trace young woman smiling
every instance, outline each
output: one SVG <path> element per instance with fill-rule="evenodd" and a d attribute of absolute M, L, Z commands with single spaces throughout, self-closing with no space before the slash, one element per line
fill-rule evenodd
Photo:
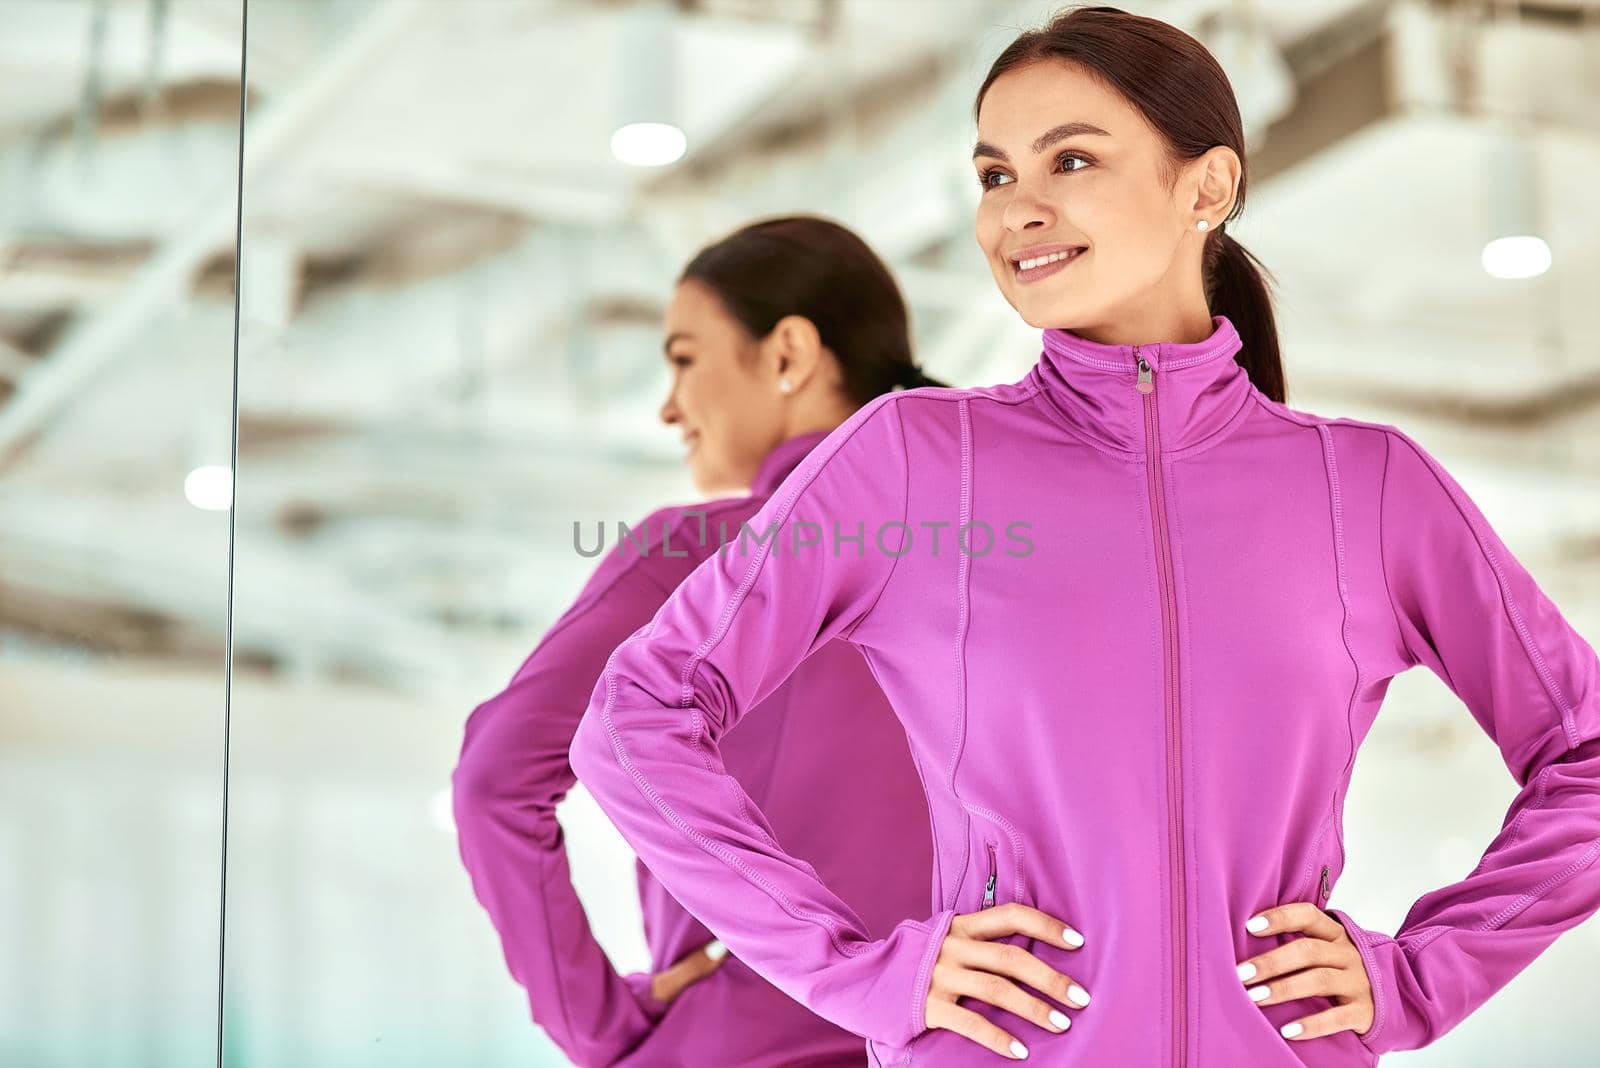
<path fill-rule="evenodd" d="M 609 653 L 632 633 L 643 631 L 672 589 L 726 540 L 731 554 L 742 526 L 804 455 L 865 401 L 899 386 L 931 383 L 911 359 L 906 308 L 888 269 L 855 234 L 825 219 L 791 216 L 754 223 L 702 250 L 682 272 L 665 316 L 665 351 L 672 385 L 659 417 L 683 433 L 692 480 L 703 494 L 731 494 L 696 505 L 658 508 L 601 561 L 573 605 L 556 621 L 502 692 L 479 705 L 468 719 L 452 791 L 461 857 L 499 934 L 509 970 L 526 991 L 532 1017 L 578 1066 L 844 1068 L 863 1063 L 861 1039 L 803 1007 L 736 959 L 640 864 L 636 878 L 653 970 L 619 977 L 592 934 L 570 878 L 556 807 L 574 783 L 567 748 Z M 902 730 L 859 652 L 841 641 L 828 646 L 761 698 L 762 711 L 699 766 L 715 782 L 707 803 L 733 805 L 752 825 L 754 847 L 790 850 L 807 872 L 837 888 L 862 929 L 887 933 L 901 919 L 926 913 L 931 854 L 927 811 Z"/>
<path fill-rule="evenodd" d="M 707 562 L 611 657 L 572 747 L 576 772 L 669 889 L 753 967 L 824 1016 L 866 1037 L 873 1065 L 982 1064 L 979 1048 L 1048 1064 L 1278 1067 L 1361 1064 L 1438 1039 L 1600 904 L 1600 662 L 1447 472 L 1397 427 L 1288 409 L 1271 302 L 1252 258 L 1224 229 L 1243 208 L 1247 169 L 1238 107 L 1222 69 L 1195 39 L 1158 20 L 1094 6 L 1070 11 L 1012 43 L 995 62 L 976 99 L 977 241 L 1005 298 L 1041 335 L 1040 359 L 1021 381 L 982 389 L 899 392 L 867 403 L 805 458 L 756 516 L 755 526 L 840 523 L 905 531 L 890 553 L 758 553 Z M 827 882 L 764 842 L 708 770 L 723 736 L 821 643 L 842 638 L 861 648 L 905 725 L 929 800 L 935 843 L 932 912 L 878 938 L 859 927 Z M 1327 903 L 1344 865 L 1343 802 L 1355 756 L 1394 675 L 1421 663 L 1440 675 L 1500 750 L 1519 787 L 1504 826 L 1472 873 L 1419 899 L 1394 935 L 1367 930 Z M 1033 553 L 933 552 L 908 537 L 922 519 L 1030 523 Z"/>

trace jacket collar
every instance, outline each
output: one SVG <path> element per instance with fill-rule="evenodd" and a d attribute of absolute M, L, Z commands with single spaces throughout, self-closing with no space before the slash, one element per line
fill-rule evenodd
<path fill-rule="evenodd" d="M 776 445 L 762 461 L 752 485 L 752 495 L 765 497 L 770 495 L 794 469 L 808 452 L 828 435 L 828 430 L 817 430 L 792 437 Z"/>
<path fill-rule="evenodd" d="M 1195 446 L 1226 425 L 1239 411 L 1253 388 L 1244 367 L 1233 358 L 1243 344 L 1231 321 L 1221 314 L 1212 316 L 1213 332 L 1205 340 L 1189 343 L 1162 341 L 1136 345 L 1115 345 L 1090 341 L 1061 328 L 1042 330 L 1043 352 L 1031 375 L 1042 384 L 1044 394 L 1072 428 L 1113 449 L 1142 454 L 1146 448 L 1145 394 L 1138 392 L 1138 359 L 1141 355 L 1151 369 L 1152 394 L 1155 404 L 1157 438 L 1164 454 Z"/>

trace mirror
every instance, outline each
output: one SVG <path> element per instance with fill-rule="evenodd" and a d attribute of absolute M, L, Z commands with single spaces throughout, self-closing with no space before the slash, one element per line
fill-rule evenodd
<path fill-rule="evenodd" d="M 958 386 L 1017 381 L 1038 357 L 1038 336 L 1001 297 L 973 237 L 972 98 L 987 66 L 1017 31 L 1047 13 L 1037 3 L 921 2 L 440 3 L 259 3 L 250 5 L 245 139 L 224 1023 L 227 1060 L 252 1066 L 565 1065 L 569 1057 L 538 1025 L 464 870 L 451 789 L 468 715 L 499 690 L 578 597 L 598 564 L 573 537 L 705 497 L 684 462 L 680 426 L 664 426 L 663 322 L 679 271 L 704 245 L 763 215 L 813 211 L 844 222 L 880 255 L 905 293 L 918 363 Z M 1295 407 L 1399 424 L 1430 442 L 1581 630 L 1600 635 L 1592 417 L 1439 400 L 1557 395 L 1592 370 L 1592 326 L 1580 319 L 1596 281 L 1593 135 L 1537 134 L 1548 216 L 1571 228 L 1556 273 L 1518 289 L 1483 273 L 1484 203 L 1511 196 L 1485 185 L 1495 127 L 1465 107 L 1448 122 L 1401 105 L 1402 78 L 1382 100 L 1348 88 L 1379 83 L 1409 33 L 1441 49 L 1454 32 L 1439 12 L 1391 26 L 1359 4 L 1133 4 L 1205 37 L 1230 69 L 1253 146 L 1250 208 L 1237 230 L 1281 282 L 1279 313 Z M 1394 930 L 1419 894 L 1464 875 L 1496 834 L 1513 791 L 1495 750 L 1438 680 L 1416 671 L 1395 686 L 1356 772 L 1346 824 L 1351 860 L 1335 900 L 1379 930 Z M 1600 938 L 1594 923 L 1564 940 L 1458 1030 L 1408 1064 L 1502 1064 L 1532 1034 L 1550 1064 L 1595 1048 L 1593 960 Z M 620 975 L 652 966 L 632 853 L 580 785 L 557 812 L 588 926 Z M 1580 130 L 1595 107 L 1576 27 L 1555 22 L 1522 39 L 1481 23 L 1472 33 L 1552 72 L 1552 94 L 1497 67 L 1529 115 L 1554 109 Z M 96 442 L 84 498 L 115 503 L 109 479 L 139 453 L 114 434 L 147 421 L 171 435 L 179 421 L 152 401 L 105 412 L 84 385 L 71 445 Z M 113 595 L 190 602 L 211 558 L 164 527 L 140 528 L 168 570 L 134 566 Z M 125 848 L 133 809 L 107 802 L 52 817 Z M 667 108 L 684 142 L 616 137 L 628 119 Z M 200 847 L 212 842 L 200 792 L 182 816 Z M 61 517 L 72 533 L 121 521 L 76 507 Z M 207 344 L 224 336 L 221 304 L 204 318 Z M 37 852 L 68 831 L 25 831 Z M 217 175 L 231 163 L 219 124 Z M 213 272 L 193 292 L 226 289 Z M 85 788 L 109 788 L 83 764 Z"/>
<path fill-rule="evenodd" d="M 156 3 L 14 0 L 2 5 L 0 39 L 0 911 L 0 1062 L 32 1068 L 146 1064 L 194 1068 L 217 1064 L 232 425 L 234 294 L 243 16 L 240 4 L 198 0 Z"/>

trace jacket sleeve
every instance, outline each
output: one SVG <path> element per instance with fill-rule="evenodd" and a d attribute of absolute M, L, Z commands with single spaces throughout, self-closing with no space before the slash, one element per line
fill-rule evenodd
<path fill-rule="evenodd" d="M 665 562 L 671 558 L 631 551 L 607 553 L 577 599 L 544 636 L 503 691 L 476 707 L 467 721 L 461 752 L 451 780 L 459 851 L 477 897 L 496 928 L 508 968 L 527 993 L 532 1017 L 578 1066 L 610 1065 L 644 1039 L 667 1008 L 650 994 L 650 973 L 617 974 L 593 935 L 572 883 L 556 808 L 576 780 L 567 757 L 571 738 L 610 650 L 650 619 L 687 567 Z M 663 510 L 642 524 L 648 537 L 657 537 L 670 516 Z M 676 567 L 682 573 L 663 577 L 659 571 Z"/>
<path fill-rule="evenodd" d="M 810 452 L 749 522 L 749 540 L 733 539 L 696 569 L 645 627 L 612 653 L 575 739 L 571 758 L 581 780 L 666 888 L 743 962 L 815 1013 L 863 1037 L 901 1045 L 925 1028 L 923 1013 L 931 972 L 953 913 L 903 920 L 877 940 L 847 904 L 821 882 L 813 866 L 784 852 L 759 809 L 724 768 L 718 741 L 753 707 L 776 689 L 808 655 L 834 638 L 848 638 L 873 609 L 908 544 L 905 522 L 908 468 L 904 435 L 893 393 L 870 400 Z"/>
<path fill-rule="evenodd" d="M 1361 929 L 1339 910 L 1328 910 L 1342 921 L 1361 953 L 1373 990 L 1376 1017 L 1362 1041 L 1375 1052 L 1421 1048 L 1446 1033 L 1532 962 L 1561 932 L 1580 923 L 1600 907 L 1600 664 L 1592 650 L 1504 545 L 1463 490 L 1417 443 L 1390 427 L 1381 516 L 1382 557 L 1395 616 L 1409 658 L 1426 665 L 1450 687 L 1497 746 L 1519 787 L 1502 827 L 1471 875 L 1419 898 L 1393 937 Z"/>

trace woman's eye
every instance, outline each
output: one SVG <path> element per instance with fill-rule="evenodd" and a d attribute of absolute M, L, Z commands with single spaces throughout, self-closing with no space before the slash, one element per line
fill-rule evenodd
<path fill-rule="evenodd" d="M 681 368 L 687 367 L 690 362 L 689 358 L 681 356 L 670 357 L 669 362 L 674 366 Z"/>
<path fill-rule="evenodd" d="M 1064 172 L 1069 174 L 1078 172 L 1093 164 L 1088 158 L 1072 152 L 1066 152 L 1056 157 L 1056 162 L 1061 165 Z M 995 177 L 1004 178 L 1010 177 L 1001 172 L 993 170 L 984 170 L 979 175 L 979 182 L 981 189 L 986 190 L 998 187 L 990 180 Z M 1084 165 L 1075 167 L 1066 165 L 1069 160 L 1074 160 Z"/>

